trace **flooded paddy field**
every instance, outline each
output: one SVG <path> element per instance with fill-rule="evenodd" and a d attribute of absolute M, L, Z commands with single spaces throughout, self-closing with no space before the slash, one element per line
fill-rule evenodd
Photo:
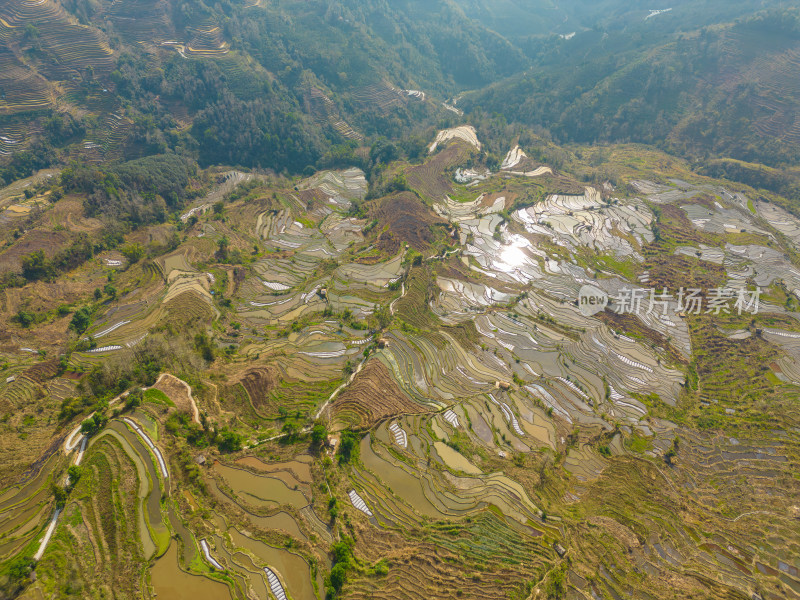
<path fill-rule="evenodd" d="M 231 598 L 228 586 L 222 583 L 203 577 L 188 574 L 179 567 L 177 552 L 177 544 L 172 544 L 166 554 L 157 561 L 150 572 L 151 581 L 153 592 L 153 597 L 164 598 L 174 598 L 178 600 L 219 600 Z"/>
<path fill-rule="evenodd" d="M 246 470 L 215 463 L 213 468 L 221 477 L 237 498 L 241 499 L 245 504 L 249 504 L 257 508 L 275 508 L 282 505 L 289 505 L 299 509 L 308 504 L 309 500 L 306 495 L 309 491 L 306 484 L 305 494 L 299 483 L 289 472 L 275 472 L 268 475 L 257 475 Z"/>

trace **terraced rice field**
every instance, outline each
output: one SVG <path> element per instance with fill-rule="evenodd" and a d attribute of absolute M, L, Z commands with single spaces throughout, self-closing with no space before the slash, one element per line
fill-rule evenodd
<path fill-rule="evenodd" d="M 430 155 L 437 149 L 440 144 L 443 144 L 453 139 L 460 139 L 480 150 L 481 145 L 474 127 L 468 126 L 463 126 L 445 130 L 438 132 L 435 140 L 428 148 Z"/>
<path fill-rule="evenodd" d="M 305 95 L 305 101 L 309 113 L 313 115 L 316 121 L 321 125 L 327 124 L 334 128 L 339 134 L 348 139 L 359 140 L 364 140 L 363 135 L 352 128 L 342 117 L 336 104 L 321 90 L 316 87 L 311 87 Z"/>
<path fill-rule="evenodd" d="M 572 181 L 569 194 L 555 187 L 558 177 L 522 178 L 537 167 L 517 146 L 496 173 L 480 183 L 483 195 L 454 194 L 453 173 L 477 157 L 473 130 L 440 132 L 436 149 L 421 165 L 399 167 L 413 190 L 367 201 L 367 180 L 360 169 L 322 172 L 279 191 L 267 177 L 230 170 L 182 216 L 186 241 L 150 263 L 111 265 L 118 255 L 98 255 L 87 268 L 119 279 L 119 298 L 97 300 L 91 322 L 66 362 L 16 343 L 0 352 L 0 432 L 6 457 L 26 434 L 42 459 L 0 491 L 0 560 L 38 552 L 36 593 L 48 582 L 94 589 L 76 573 L 101 572 L 108 587 L 130 597 L 323 598 L 343 545 L 352 553 L 341 596 L 356 598 L 542 598 L 563 574 L 561 598 L 737 598 L 754 593 L 767 600 L 798 596 L 796 384 L 800 384 L 800 322 L 794 308 L 800 296 L 800 269 L 792 249 L 800 221 L 760 202 L 753 214 L 746 196 L 709 183 L 633 181 L 629 195 Z M 35 405 L 46 404 L 54 415 L 75 405 L 98 371 L 119 364 L 145 365 L 156 340 L 181 358 L 150 377 L 139 407 L 124 393 L 49 426 L 55 441 L 34 436 Z M 673 297 L 658 311 L 623 311 L 619 296 L 630 287 L 650 292 L 699 282 L 721 286 L 758 285 L 764 288 L 763 314 L 689 314 Z M 579 310 L 579 291 L 589 285 L 610 298 L 607 309 L 589 317 Z M 244 181 L 256 186 L 248 200 L 226 200 L 222 217 L 209 208 Z M 79 423 L 92 411 L 110 418 L 95 434 L 84 438 Z M 222 236 L 245 257 L 239 265 L 217 262 Z M 52 483 L 72 485 L 62 506 L 55 506 Z"/>

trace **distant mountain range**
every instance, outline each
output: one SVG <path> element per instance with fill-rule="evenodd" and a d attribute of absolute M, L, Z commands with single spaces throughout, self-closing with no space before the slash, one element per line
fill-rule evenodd
<path fill-rule="evenodd" d="M 260 0 L 211 2 L 151 0 L 5 0 L 0 9 L 0 178 L 8 182 L 56 162 L 76 159 L 93 162 L 135 158 L 155 153 L 178 152 L 198 159 L 202 164 L 223 163 L 295 172 L 327 164 L 380 137 L 396 139 L 458 121 L 460 111 L 502 115 L 507 122 L 535 125 L 561 142 L 633 141 L 654 144 L 695 159 L 730 159 L 785 168 L 797 163 L 800 134 L 797 88 L 800 53 L 797 10 L 774 9 L 780 2 L 676 2 L 658 9 L 645 2 L 597 1 L 487 0 L 295 2 Z M 443 101 L 465 92 L 456 107 Z"/>

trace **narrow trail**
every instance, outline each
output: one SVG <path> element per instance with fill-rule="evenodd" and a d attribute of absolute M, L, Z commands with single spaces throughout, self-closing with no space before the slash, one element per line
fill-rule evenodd
<path fill-rule="evenodd" d="M 58 507 L 53 516 L 37 551 L 33 557 L 33 561 L 39 561 L 43 555 L 48 544 L 55 530 L 62 508 Z"/>
<path fill-rule="evenodd" d="M 186 388 L 188 397 L 192 406 L 193 419 L 196 423 L 200 424 L 199 410 L 193 397 L 191 387 L 188 383 L 169 373 L 164 372 L 160 374 L 153 386 L 141 387 L 142 391 L 146 391 L 156 386 L 167 376 L 171 377 L 181 384 Z M 96 412 L 95 410 L 82 420 L 67 437 L 63 447 L 65 454 L 71 453 L 81 441 L 82 437 L 79 437 L 82 422 L 93 417 Z M 108 406 L 110 407 L 131 394 L 131 389 L 122 393 L 110 400 Z"/>
<path fill-rule="evenodd" d="M 192 394 L 192 389 L 189 384 L 176 376 L 166 372 L 161 374 L 160 374 L 156 382 L 152 387 L 154 388 L 160 384 L 165 378 L 170 378 L 177 382 L 185 388 L 191 405 L 193 422 L 200 424 L 200 417 L 198 408 Z"/>
<path fill-rule="evenodd" d="M 338 387 L 334 391 L 314 416 L 314 421 L 318 420 L 331 403 L 342 390 L 350 384 L 361 370 L 369 358 L 369 356 L 363 358 L 348 380 L 344 382 Z M 278 440 L 286 437 L 290 434 L 282 433 L 270 437 L 258 440 L 253 440 L 248 444 L 243 447 L 243 449 L 251 448 L 272 441 Z M 312 432 L 312 427 L 308 426 L 299 430 L 298 434 L 306 434 Z"/>
<path fill-rule="evenodd" d="M 93 411 L 82 420 L 65 439 L 64 448 L 65 454 L 70 454 L 85 437 L 85 436 L 75 439 L 80 433 L 83 421 L 91 418 L 95 415 L 96 411 Z M 111 400 L 108 405 L 110 407 L 130 394 L 130 390 L 129 390 L 120 394 Z M 150 388 L 141 388 L 145 390 Z"/>
<path fill-rule="evenodd" d="M 362 369 L 369 357 L 364 357 L 347 381 L 341 384 L 331 395 L 315 415 L 314 420 L 319 419 L 322 414 L 339 393 L 353 381 L 356 376 Z"/>
<path fill-rule="evenodd" d="M 444 260 L 448 258 L 452 255 L 460 253 L 462 249 L 457 247 L 456 249 L 445 251 L 443 254 L 431 256 L 425 259 L 426 262 L 437 260 Z"/>
<path fill-rule="evenodd" d="M 394 306 L 397 301 L 403 298 L 406 294 L 407 290 L 406 290 L 404 282 L 402 283 L 401 284 L 401 295 L 397 298 L 391 302 L 389 308 L 391 317 L 392 316 L 394 316 Z"/>
<path fill-rule="evenodd" d="M 752 511 L 743 513 L 736 517 L 730 520 L 732 522 L 736 522 L 740 519 L 747 516 L 760 515 L 769 515 L 779 517 L 786 516 L 774 512 L 768 511 Z"/>
<path fill-rule="evenodd" d="M 43 555 L 55 531 L 60 515 L 62 511 L 62 507 L 57 507 L 37 550 L 33 557 L 34 561 L 39 561 Z M 83 434 L 68 453 L 78 445 L 80 445 L 74 461 L 74 466 L 80 466 L 86 449 L 88 445 L 88 438 Z M 69 486 L 70 482 L 70 477 L 68 473 L 64 480 L 64 487 Z M 76 433 L 80 433 L 80 428 L 79 426 Z M 74 432 L 70 437 L 73 437 L 76 432 Z M 71 441 L 68 437 L 67 441 Z"/>

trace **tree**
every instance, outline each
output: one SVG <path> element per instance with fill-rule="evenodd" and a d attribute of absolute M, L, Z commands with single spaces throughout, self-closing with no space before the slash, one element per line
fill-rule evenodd
<path fill-rule="evenodd" d="M 298 437 L 301 430 L 300 426 L 296 420 L 292 419 L 287 419 L 284 424 L 281 432 L 285 434 L 284 441 L 288 443 L 292 443 L 296 441 Z"/>
<path fill-rule="evenodd" d="M 15 318 L 22 327 L 27 328 L 35 322 L 35 315 L 27 311 L 19 310 Z"/>
<path fill-rule="evenodd" d="M 347 579 L 347 573 L 354 565 L 355 559 L 353 553 L 354 542 L 352 538 L 344 536 L 341 541 L 334 544 L 331 550 L 333 556 L 334 564 L 328 579 L 328 595 L 333 598 L 337 598 Z"/>
<path fill-rule="evenodd" d="M 370 162 L 373 164 L 387 164 L 399 157 L 399 152 L 397 147 L 392 143 L 383 138 L 381 138 L 374 143 L 370 150 Z"/>
<path fill-rule="evenodd" d="M 243 441 L 244 437 L 235 432 L 229 431 L 224 431 L 218 436 L 217 445 L 221 453 L 229 453 L 236 452 L 242 449 Z"/>
<path fill-rule="evenodd" d="M 389 310 L 388 306 L 381 306 L 375 311 L 374 316 L 377 321 L 379 329 L 385 329 L 391 324 L 392 320 L 392 316 Z"/>
<path fill-rule="evenodd" d="M 358 459 L 359 453 L 359 447 L 360 437 L 356 432 L 350 431 L 343 431 L 340 442 L 340 453 L 339 460 L 341 464 L 348 464 Z"/>
<path fill-rule="evenodd" d="M 318 448 L 323 445 L 327 438 L 328 432 L 326 427 L 322 422 L 318 422 L 314 424 L 312 429 L 311 436 L 312 445 Z"/>
<path fill-rule="evenodd" d="M 143 396 L 143 392 L 141 388 L 136 389 L 131 391 L 126 399 L 125 406 L 125 410 L 133 410 L 142 404 Z"/>
<path fill-rule="evenodd" d="M 342 564 L 336 564 L 332 569 L 330 575 L 330 584 L 337 595 L 340 592 L 347 578 L 347 568 Z"/>
<path fill-rule="evenodd" d="M 34 281 L 42 279 L 51 279 L 55 274 L 55 270 L 51 260 L 47 258 L 42 250 L 37 250 L 30 254 L 22 257 L 22 273 L 24 278 L 30 281 Z"/>
<path fill-rule="evenodd" d="M 69 484 L 70 489 L 74 487 L 80 479 L 82 475 L 82 467 L 75 465 L 73 465 L 68 468 Z"/>
<path fill-rule="evenodd" d="M 564 563 L 558 568 L 552 571 L 549 579 L 546 584 L 545 589 L 546 598 L 549 600 L 559 600 L 565 597 L 566 590 L 565 581 L 565 572 L 566 564 Z"/>
<path fill-rule="evenodd" d="M 24 581 L 30 574 L 33 568 L 34 562 L 32 556 L 21 556 L 12 560 L 9 564 L 7 570 L 9 578 L 14 582 L 18 584 Z"/>
<path fill-rule="evenodd" d="M 228 257 L 229 246 L 230 242 L 227 236 L 223 236 L 222 238 L 218 240 L 218 249 L 216 254 L 217 258 L 220 262 L 225 262 Z"/>
<path fill-rule="evenodd" d="M 129 263 L 133 264 L 137 262 L 144 256 L 145 252 L 144 248 L 141 244 L 137 243 L 131 243 L 127 244 L 121 248 L 121 252 L 129 262 Z"/>
<path fill-rule="evenodd" d="M 91 321 L 91 314 L 87 307 L 83 307 L 76 311 L 70 324 L 70 328 L 74 329 L 78 334 L 82 334 L 89 326 Z"/>
<path fill-rule="evenodd" d="M 207 362 L 212 362 L 215 357 L 215 350 L 213 342 L 205 332 L 197 333 L 194 340 L 195 348 Z"/>
<path fill-rule="evenodd" d="M 65 506 L 68 496 L 68 492 L 64 487 L 54 484 L 53 483 L 52 490 L 53 494 L 55 498 L 57 508 L 62 508 Z"/>
<path fill-rule="evenodd" d="M 97 411 L 93 416 L 85 420 L 81 425 L 81 433 L 89 437 L 91 437 L 101 430 L 107 422 L 107 419 Z"/>

